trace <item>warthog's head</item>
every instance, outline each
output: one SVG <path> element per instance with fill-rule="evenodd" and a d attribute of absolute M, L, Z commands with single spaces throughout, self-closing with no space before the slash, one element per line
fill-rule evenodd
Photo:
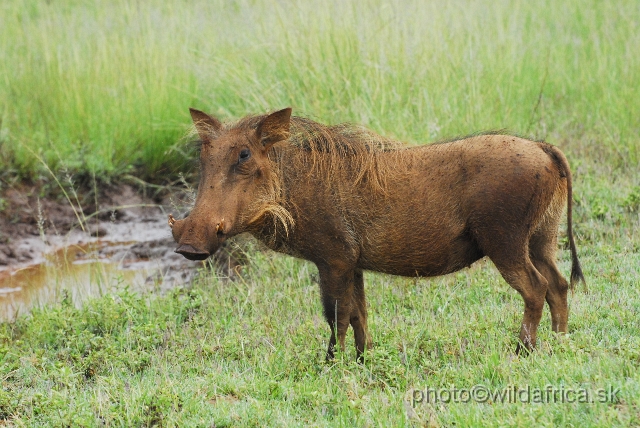
<path fill-rule="evenodd" d="M 175 220 L 170 214 L 169 221 L 175 241 L 179 244 L 176 252 L 191 260 L 204 260 L 215 252 L 225 239 L 256 227 L 263 221 L 267 212 L 279 216 L 278 211 L 288 213 L 275 202 L 280 189 L 267 153 L 274 144 L 289 138 L 291 108 L 283 110 L 234 125 L 226 126 L 216 119 L 200 111 L 191 109 L 191 115 L 202 144 L 200 158 L 201 167 L 199 184 L 195 205 L 189 215 L 184 220 Z"/>

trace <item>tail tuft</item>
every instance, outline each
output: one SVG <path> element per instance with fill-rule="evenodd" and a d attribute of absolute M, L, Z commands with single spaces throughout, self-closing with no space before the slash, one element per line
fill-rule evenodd
<path fill-rule="evenodd" d="M 575 288 L 575 284 L 581 281 L 584 286 L 584 292 L 588 294 L 588 289 L 585 278 L 583 274 L 581 266 L 577 256 L 577 253 L 573 239 L 573 236 L 571 236 L 570 241 L 571 252 L 572 258 L 572 265 L 570 279 L 570 287 L 573 293 Z"/>
<path fill-rule="evenodd" d="M 567 181 L 567 235 L 571 252 L 572 264 L 570 279 L 570 287 L 573 293 L 575 288 L 575 284 L 581 280 L 584 285 L 585 293 L 588 293 L 588 289 L 577 254 L 577 252 L 573 235 L 572 224 L 572 178 L 567 159 L 559 149 L 551 145 L 546 145 L 546 151 L 556 163 L 560 171 L 561 177 L 566 177 Z"/>

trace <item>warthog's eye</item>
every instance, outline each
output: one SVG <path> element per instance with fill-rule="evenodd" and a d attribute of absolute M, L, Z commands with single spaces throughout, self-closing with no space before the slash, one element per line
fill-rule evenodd
<path fill-rule="evenodd" d="M 238 163 L 241 163 L 246 161 L 251 157 L 251 153 L 249 149 L 244 149 L 240 151 L 239 156 Z"/>

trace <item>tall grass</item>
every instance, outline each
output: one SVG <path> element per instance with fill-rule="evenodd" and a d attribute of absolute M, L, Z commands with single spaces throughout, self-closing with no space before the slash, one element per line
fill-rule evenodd
<path fill-rule="evenodd" d="M 23 177 L 37 177 L 43 172 L 32 152 L 40 155 L 52 168 L 111 177 L 130 171 L 158 181 L 184 167 L 183 150 L 176 144 L 189 122 L 187 108 L 194 105 L 226 119 L 290 105 L 299 113 L 324 122 L 355 121 L 385 134 L 415 143 L 488 129 L 504 129 L 548 140 L 563 147 L 570 157 L 626 168 L 636 166 L 640 158 L 640 100 L 635 94 L 640 81 L 640 9 L 635 1 L 606 2 L 569 0 L 564 2 L 472 1 L 439 2 L 370 0 L 355 2 L 331 1 L 174 1 L 76 0 L 58 1 L 14 0 L 0 4 L 0 140 L 3 171 Z"/>

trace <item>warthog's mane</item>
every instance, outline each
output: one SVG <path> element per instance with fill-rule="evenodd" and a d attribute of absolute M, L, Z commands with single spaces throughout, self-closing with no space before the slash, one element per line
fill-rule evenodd
<path fill-rule="evenodd" d="M 273 221 L 267 233 L 275 239 L 278 229 L 287 233 L 294 224 L 294 218 L 290 211 L 288 194 L 293 185 L 313 182 L 315 192 L 329 192 L 337 205 L 343 205 L 354 193 L 355 188 L 373 196 L 384 195 L 386 190 L 386 181 L 393 176 L 397 163 L 385 161 L 396 152 L 401 152 L 407 145 L 379 135 L 362 126 L 346 123 L 328 126 L 306 118 L 292 116 L 290 122 L 290 134 L 289 138 L 275 144 L 269 152 L 271 178 L 268 182 L 267 189 L 260 201 L 256 201 L 260 207 L 256 209 L 257 215 L 251 220 L 258 222 L 259 218 L 271 217 Z M 221 132 L 232 130 L 255 130 L 266 115 L 245 117 L 234 123 L 225 124 Z"/>
<path fill-rule="evenodd" d="M 307 118 L 292 116 L 290 124 L 290 137 L 274 146 L 269 155 L 273 165 L 281 177 L 287 176 L 299 179 L 305 175 L 321 177 L 328 187 L 332 188 L 334 192 L 358 185 L 370 185 L 373 190 L 384 191 L 384 182 L 390 171 L 386 171 L 386 163 L 379 162 L 381 153 L 387 153 L 408 147 L 404 144 L 382 136 L 362 126 L 349 123 L 344 123 L 328 126 Z M 255 129 L 266 115 L 246 117 L 224 127 L 228 129 Z"/>

